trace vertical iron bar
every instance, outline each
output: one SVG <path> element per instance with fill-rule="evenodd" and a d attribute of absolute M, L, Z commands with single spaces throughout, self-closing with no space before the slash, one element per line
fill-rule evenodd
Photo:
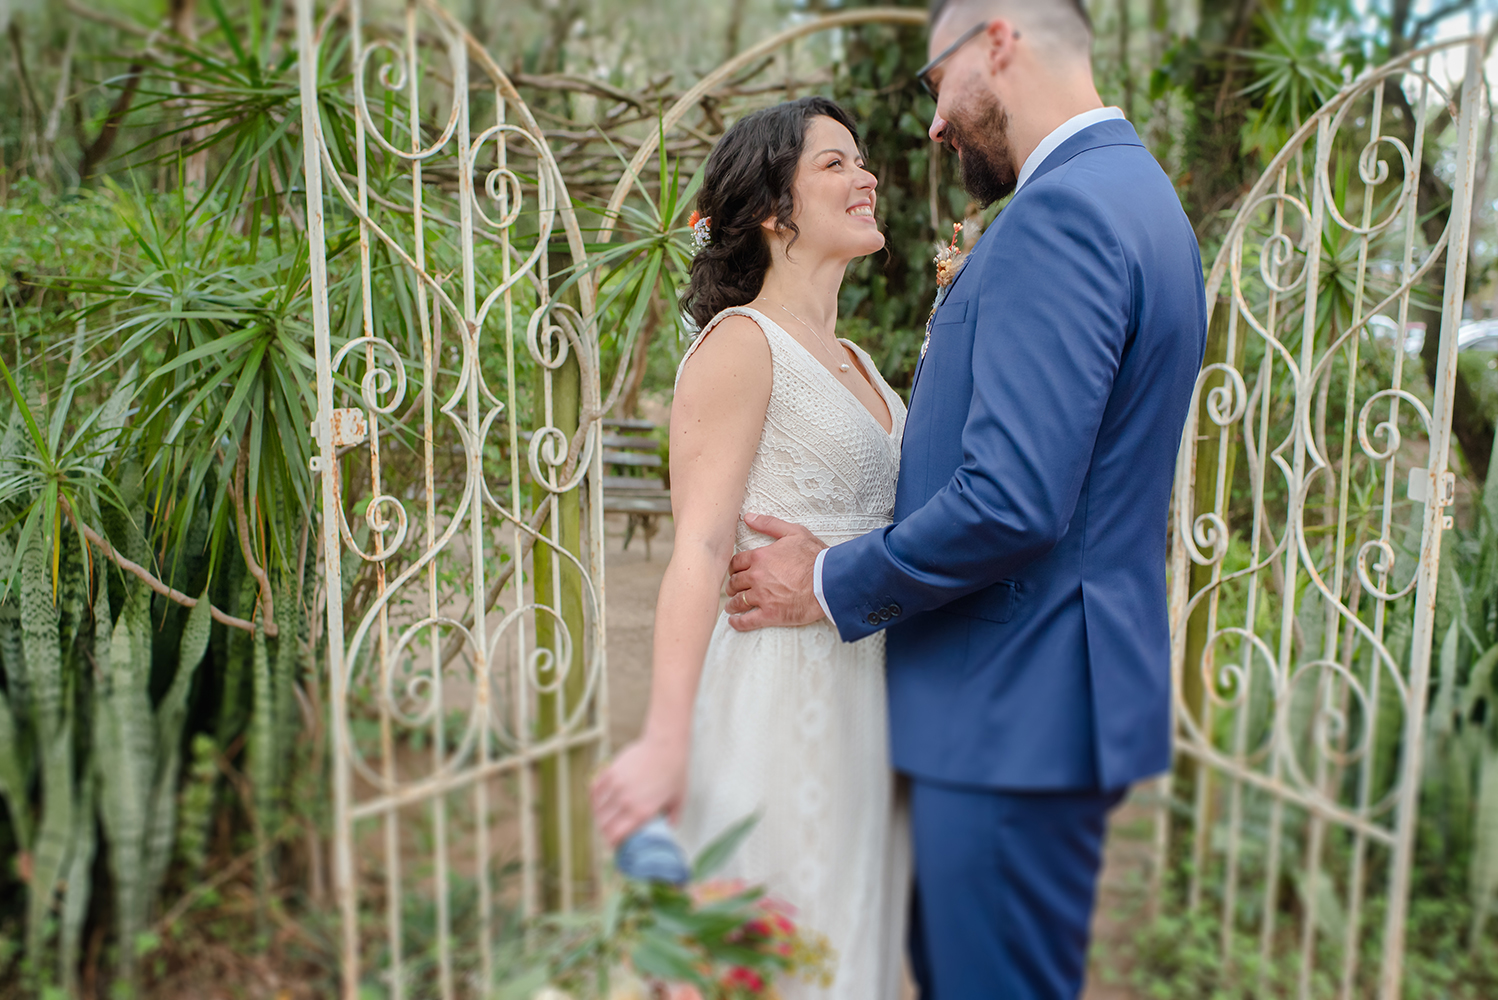
<path fill-rule="evenodd" d="M 335 450 L 332 443 L 332 412 L 335 399 L 331 361 L 324 210 L 320 153 L 322 139 L 317 114 L 318 50 L 313 28 L 313 0 L 296 0 L 306 208 L 318 409 L 313 428 L 318 447 L 316 472 L 320 474 L 323 555 L 327 606 L 328 667 L 330 679 L 330 727 L 334 748 L 332 765 L 334 800 L 335 891 L 342 920 L 340 946 L 341 997 L 345 1000 L 357 1000 L 359 976 L 357 901 L 351 850 L 351 790 L 347 752 L 349 735 L 346 726 L 347 686 L 343 660 L 344 638 L 341 602 L 334 597 L 342 593 Z"/>
<path fill-rule="evenodd" d="M 387 937 L 391 955 L 389 977 L 392 1000 L 401 1000 L 405 995 L 402 900 L 403 886 L 398 810 L 388 810 L 382 819 L 386 892 Z M 387 788 L 395 788 L 399 781 L 391 709 L 388 697 L 393 688 L 389 658 L 388 605 L 380 601 L 377 646 L 379 685 L 378 705 L 381 773 Z M 370 234 L 367 222 L 361 217 L 359 224 L 362 333 L 364 337 L 374 337 Z M 367 141 L 363 114 L 354 114 L 358 202 L 361 216 L 368 215 Z M 378 413 L 373 401 L 365 398 L 372 497 L 381 495 Z M 363 13 L 361 0 L 351 0 L 349 11 L 350 44 L 357 71 L 363 68 L 358 61 L 365 51 L 362 36 Z M 383 597 L 386 587 L 385 564 L 381 561 L 375 564 L 377 596 Z M 375 555 L 383 554 L 383 532 L 370 524 Z M 372 341 L 365 344 L 366 372 L 375 367 L 375 349 Z"/>
<path fill-rule="evenodd" d="M 1389 601 L 1379 598 L 1375 600 L 1373 630 L 1377 645 L 1372 652 L 1369 682 L 1370 721 L 1367 740 L 1369 751 L 1361 762 L 1358 781 L 1358 810 L 1366 817 L 1373 792 L 1374 763 L 1383 668 L 1381 655 Z M 1353 1000 L 1360 946 L 1367 843 L 1367 837 L 1359 830 L 1355 835 L 1351 873 L 1352 900 L 1348 914 L 1339 1000 Z M 1414 246 L 1418 223 L 1418 182 L 1423 156 L 1424 116 L 1416 117 L 1411 167 L 1406 175 L 1412 179 L 1401 210 L 1404 214 L 1404 240 L 1400 274 L 1402 285 L 1410 280 L 1414 272 Z M 1397 454 L 1392 452 L 1384 464 L 1380 537 L 1387 544 L 1392 528 L 1398 469 Z M 1399 298 L 1391 388 L 1400 390 L 1406 353 L 1405 342 L 1411 290 L 1406 290 Z M 1393 566 L 1386 556 L 1374 568 L 1380 590 L 1387 592 Z M 1390 427 L 1397 428 L 1401 404 L 1398 395 L 1391 397 L 1387 419 Z M 1424 107 L 1430 86 L 1428 79 L 1423 79 L 1417 107 Z M 1381 106 L 1384 83 L 1379 86 L 1377 98 Z"/>
<path fill-rule="evenodd" d="M 1257 566 L 1261 559 L 1264 471 L 1268 456 L 1267 433 L 1274 356 L 1267 344 L 1252 394 L 1258 393 L 1262 429 L 1259 439 L 1262 452 L 1255 456 L 1248 422 L 1253 414 L 1245 405 L 1244 417 L 1244 447 L 1250 466 L 1252 503 L 1249 544 L 1249 566 Z M 1225 963 L 1232 963 L 1232 940 L 1235 933 L 1244 787 L 1242 781 L 1234 780 L 1230 784 L 1227 844 L 1220 939 L 1220 952 Z M 1242 686 L 1234 722 L 1233 751 L 1235 763 L 1246 767 L 1248 729 L 1252 714 L 1254 644 L 1243 641 Z M 1259 572 L 1248 575 L 1244 629 L 1257 635 L 1257 612 L 1259 593 Z M 1278 322 L 1278 292 L 1271 285 L 1266 313 L 1265 328 L 1272 337 Z M 1274 202 L 1271 238 L 1283 234 L 1284 203 L 1282 197 Z M 1287 173 L 1282 169 L 1278 173 L 1277 194 L 1284 196 Z M 1232 304 L 1236 326 L 1238 307 L 1235 300 Z"/>
<path fill-rule="evenodd" d="M 1290 499 L 1286 530 L 1285 578 L 1281 624 L 1279 663 L 1285 681 L 1280 705 L 1276 706 L 1271 739 L 1271 776 L 1276 783 L 1283 781 L 1284 757 L 1291 753 L 1289 677 L 1293 676 L 1295 599 L 1303 536 L 1305 467 L 1311 429 L 1310 407 L 1314 389 L 1309 376 L 1314 365 L 1317 301 L 1325 207 L 1320 186 L 1314 179 L 1333 150 L 1325 111 L 1318 121 L 1311 215 L 1305 237 L 1307 253 L 1301 351 L 1295 379 L 1295 398 L 1292 469 L 1288 492 Z M 1261 989 L 1272 955 L 1285 802 L 1276 795 L 1271 804 L 1269 855 L 1264 913 L 1260 939 Z"/>
<path fill-rule="evenodd" d="M 1463 305 L 1476 153 L 1476 114 L 1480 103 L 1481 47 L 1475 38 L 1467 49 L 1467 63 L 1461 98 L 1446 268 L 1429 461 L 1426 479 L 1427 491 L 1412 646 L 1397 826 L 1380 979 L 1380 1000 L 1398 1000 L 1401 990 L 1407 914 L 1417 823 L 1422 748 L 1442 532 L 1445 518 L 1440 482 L 1449 466 L 1453 399 L 1457 354 L 1457 335 Z"/>

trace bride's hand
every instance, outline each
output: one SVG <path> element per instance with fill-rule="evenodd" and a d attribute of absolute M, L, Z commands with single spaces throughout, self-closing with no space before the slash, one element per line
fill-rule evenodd
<path fill-rule="evenodd" d="M 595 819 L 603 836 L 614 847 L 654 816 L 664 813 L 674 822 L 680 807 L 686 786 L 687 755 L 685 745 L 677 746 L 647 735 L 623 750 L 594 780 L 591 791 Z"/>

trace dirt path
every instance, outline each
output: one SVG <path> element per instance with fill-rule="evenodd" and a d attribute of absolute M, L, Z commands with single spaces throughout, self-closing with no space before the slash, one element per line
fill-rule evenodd
<path fill-rule="evenodd" d="M 635 737 L 643 723 L 648 699 L 654 612 L 661 579 L 672 550 L 672 524 L 665 517 L 651 543 L 650 559 L 638 534 L 624 550 L 625 517 L 610 514 L 607 526 L 607 626 L 611 744 L 616 749 Z M 1149 857 L 1150 818 L 1141 806 L 1126 803 L 1114 817 L 1096 916 L 1093 970 L 1084 1000 L 1135 1000 L 1135 994 L 1123 986 L 1124 970 L 1103 967 L 1115 949 L 1108 946 L 1122 938 L 1140 911 Z"/>

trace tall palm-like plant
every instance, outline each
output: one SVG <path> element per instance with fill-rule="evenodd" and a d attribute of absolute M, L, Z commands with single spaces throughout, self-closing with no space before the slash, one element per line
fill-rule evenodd
<path fill-rule="evenodd" d="M 1240 94 L 1255 102 L 1242 133 L 1243 152 L 1273 155 L 1283 146 L 1291 134 L 1339 89 L 1342 79 L 1328 59 L 1327 40 L 1321 36 L 1322 12 L 1314 2 L 1291 2 L 1280 15 L 1265 7 L 1260 14 L 1265 41 L 1256 48 L 1239 51 L 1254 77 Z"/>

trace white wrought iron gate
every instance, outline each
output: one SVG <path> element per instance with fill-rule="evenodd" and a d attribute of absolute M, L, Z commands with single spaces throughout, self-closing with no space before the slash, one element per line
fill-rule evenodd
<path fill-rule="evenodd" d="M 1470 38 L 1412 53 L 1347 86 L 1295 134 L 1247 195 L 1207 281 L 1212 317 L 1207 363 L 1198 381 L 1177 472 L 1171 569 L 1178 763 L 1173 789 L 1192 806 L 1184 842 L 1169 844 L 1172 822 L 1163 804 L 1157 818 L 1155 901 L 1217 916 L 1224 961 L 1257 953 L 1260 971 L 1289 962 L 1299 998 L 1400 996 L 1442 532 L 1451 526 L 1454 477 L 1449 468 L 1458 325 L 1462 312 L 1480 95 L 1480 47 Z M 1449 218 L 1438 237 L 1423 228 L 1420 176 L 1434 166 L 1451 184 Z M 1456 138 L 1448 162 L 1425 164 L 1427 127 L 1447 113 Z M 1439 342 L 1432 366 L 1418 356 L 1420 319 Z M 1443 69 L 1466 62 L 1460 93 L 1443 90 Z"/>
<path fill-rule="evenodd" d="M 586 261 L 582 236 L 560 173 L 541 130 L 507 78 L 436 2 L 413 0 L 388 34 L 370 26 L 360 0 L 335 3 L 315 25 L 313 0 L 297 0 L 317 369 L 316 470 L 321 483 L 334 813 L 334 879 L 342 923 L 342 991 L 352 999 L 366 978 L 390 998 L 486 994 L 504 923 L 590 895 L 599 866 L 584 793 L 595 759 L 606 749 L 599 364 L 593 276 L 576 270 Z M 329 248 L 333 216 L 358 244 Z M 343 261 L 337 286 L 329 286 L 330 254 Z"/>

